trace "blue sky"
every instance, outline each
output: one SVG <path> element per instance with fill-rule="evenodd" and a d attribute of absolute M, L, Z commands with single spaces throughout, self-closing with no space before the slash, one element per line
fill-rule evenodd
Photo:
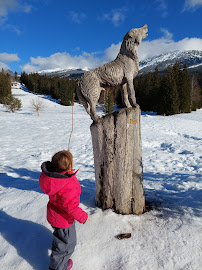
<path fill-rule="evenodd" d="M 202 0 L 103 0 L 99 1 L 95 0 L 23 0 L 0 0 L 0 67 L 5 69 L 9 68 L 13 71 L 22 72 L 34 72 L 40 70 L 56 68 L 94 68 L 106 62 L 114 60 L 119 50 L 121 42 L 124 36 L 130 29 L 140 27 L 147 23 L 149 36 L 141 44 L 139 50 L 139 55 L 141 60 L 164 53 L 177 50 L 188 50 L 195 49 L 202 50 Z"/>

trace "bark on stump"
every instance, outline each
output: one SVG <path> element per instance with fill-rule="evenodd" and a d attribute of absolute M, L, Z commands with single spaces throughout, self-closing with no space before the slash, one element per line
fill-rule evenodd
<path fill-rule="evenodd" d="M 125 214 L 142 214 L 145 207 L 145 200 L 143 188 L 143 171 L 142 160 L 141 137 L 141 131 L 140 120 L 141 112 L 139 106 L 135 108 L 125 108 L 99 119 L 98 123 L 93 123 L 90 128 L 92 137 L 94 157 L 96 190 L 96 205 L 104 209 L 112 208 L 116 213 Z"/>

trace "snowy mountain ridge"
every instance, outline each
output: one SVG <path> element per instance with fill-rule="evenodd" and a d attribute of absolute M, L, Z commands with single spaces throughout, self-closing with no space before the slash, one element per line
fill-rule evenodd
<path fill-rule="evenodd" d="M 84 73 L 84 72 L 88 71 L 88 68 L 83 69 L 75 68 L 71 68 L 67 69 L 63 68 L 53 68 L 55 69 L 42 70 L 37 72 L 38 74 L 43 75 L 51 76 L 66 77 L 79 77 L 83 75 Z"/>
<path fill-rule="evenodd" d="M 198 50 L 192 50 L 188 51 L 184 51 L 180 52 L 181 51 L 176 51 L 164 54 L 150 58 L 146 59 L 147 60 L 140 61 L 140 72 L 141 74 L 146 73 L 150 71 L 153 72 L 158 65 L 159 71 L 163 71 L 166 70 L 169 65 L 173 66 L 176 62 L 180 62 L 179 63 L 182 68 L 186 63 L 189 69 L 190 68 L 197 68 L 201 66 L 202 64 L 202 51 Z"/>

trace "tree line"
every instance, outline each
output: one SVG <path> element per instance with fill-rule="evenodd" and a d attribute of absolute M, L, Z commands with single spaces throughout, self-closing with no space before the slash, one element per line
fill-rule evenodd
<path fill-rule="evenodd" d="M 161 75 L 160 74 L 157 66 L 154 73 L 149 72 L 145 75 L 142 75 L 134 80 L 134 86 L 136 93 L 137 102 L 140 106 L 142 110 L 147 111 L 151 111 L 156 112 L 159 114 L 164 114 L 169 115 L 181 113 L 188 113 L 194 110 L 198 109 L 202 107 L 202 92 L 197 80 L 195 76 L 190 76 L 188 72 L 187 66 L 185 64 L 183 69 L 180 69 L 180 65 L 177 61 L 173 67 L 169 66 L 165 74 Z"/>
<path fill-rule="evenodd" d="M 51 77 L 45 76 L 47 75 L 40 75 L 37 73 L 26 74 L 24 71 L 21 75 L 20 79 L 21 83 L 24 83 L 27 88 L 34 93 L 43 94 L 49 95 L 55 99 L 60 100 L 60 104 L 68 106 L 71 105 L 74 95 L 76 91 L 77 83 L 75 80 L 71 80 L 67 78 Z"/>

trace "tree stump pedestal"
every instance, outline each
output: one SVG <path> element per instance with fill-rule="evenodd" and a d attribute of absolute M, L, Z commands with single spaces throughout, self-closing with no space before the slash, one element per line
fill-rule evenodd
<path fill-rule="evenodd" d="M 97 123 L 93 123 L 90 128 L 92 137 L 94 157 L 96 190 L 96 205 L 104 209 L 112 208 L 116 213 L 123 214 L 142 214 L 145 208 L 145 198 L 143 188 L 143 172 L 142 159 L 141 136 L 141 129 L 140 122 L 141 112 L 138 104 L 136 108 L 125 108 L 99 119 Z"/>

